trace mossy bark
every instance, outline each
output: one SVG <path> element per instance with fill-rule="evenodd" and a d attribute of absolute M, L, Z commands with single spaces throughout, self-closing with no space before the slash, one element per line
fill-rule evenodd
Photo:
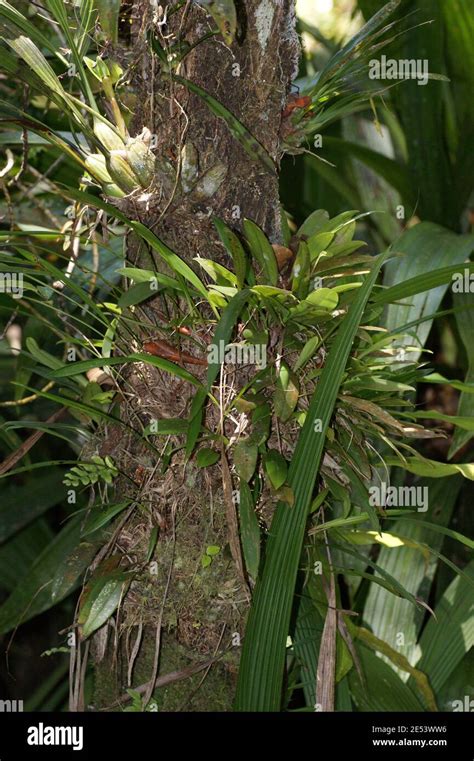
<path fill-rule="evenodd" d="M 96 642 L 96 685 L 93 708 L 103 710 L 115 705 L 126 688 L 218 658 L 214 664 L 185 679 L 174 680 L 153 692 L 158 710 L 231 710 L 241 642 L 251 594 L 229 551 L 229 530 L 220 463 L 201 470 L 177 451 L 163 474 L 162 464 L 154 462 L 146 446 L 109 429 L 104 433 L 102 452 L 110 453 L 136 486 L 124 482 L 118 489 L 134 496 L 139 504 L 116 534 L 113 551 L 121 553 L 125 561 L 140 569 L 120 608 L 114 630 L 110 625 L 106 645 Z M 278 176 L 250 156 L 221 119 L 214 116 L 203 100 L 172 80 L 150 53 L 146 34 L 156 34 L 165 46 L 179 40 L 194 44 L 216 25 L 202 7 L 190 2 L 174 13 L 164 2 L 159 16 L 150 3 L 138 0 L 131 7 L 131 42 L 112 52 L 128 66 L 133 112 L 132 136 L 146 126 L 152 132 L 157 160 L 157 180 L 154 192 L 142 200 L 132 199 L 125 211 L 148 225 L 163 241 L 194 267 L 193 257 L 199 255 L 225 263 L 225 253 L 211 220 L 215 214 L 238 231 L 245 216 L 258 223 L 274 243 L 281 240 Z M 229 109 L 264 147 L 279 167 L 281 115 L 297 70 L 299 47 L 295 29 L 294 0 L 241 0 L 237 1 L 238 35 L 229 47 L 218 34 L 197 44 L 181 64 L 179 74 L 200 86 Z M 128 422 L 138 419 L 145 424 L 152 418 L 187 416 L 193 387 L 151 367 L 134 366 L 126 381 Z M 183 148 L 191 145 L 201 179 L 219 163 L 221 182 L 205 194 L 184 193 L 181 179 Z M 173 305 L 158 298 L 144 312 L 152 330 L 159 324 L 158 312 L 172 315 Z M 128 258 L 149 269 L 151 252 L 130 239 Z M 154 528 L 160 530 L 154 551 L 149 555 L 150 537 Z M 207 555 L 207 547 L 219 548 L 216 555 Z M 204 378 L 205 368 L 197 368 L 195 374 Z M 164 269 L 158 260 L 154 260 L 155 269 Z M 208 426 L 217 424 L 210 416 Z M 170 439 L 178 447 L 179 439 Z"/>

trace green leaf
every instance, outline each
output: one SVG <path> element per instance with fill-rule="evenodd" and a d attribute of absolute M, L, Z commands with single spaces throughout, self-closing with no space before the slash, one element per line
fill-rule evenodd
<path fill-rule="evenodd" d="M 293 413 L 297 403 L 299 394 L 298 383 L 296 376 L 283 361 L 281 362 L 279 375 L 276 382 L 276 386 L 273 399 L 275 415 L 283 422 L 287 422 Z"/>
<path fill-rule="evenodd" d="M 366 146 L 336 137 L 325 135 L 324 140 L 324 145 L 328 150 L 332 161 L 332 154 L 340 161 L 344 158 L 353 157 L 360 161 L 379 175 L 391 185 L 401 196 L 405 203 L 413 209 L 416 204 L 416 197 L 408 168 L 401 163 L 382 154 Z"/>
<path fill-rule="evenodd" d="M 193 258 L 206 272 L 216 284 L 225 286 L 228 285 L 235 286 L 237 282 L 236 276 L 229 270 L 225 267 L 212 260 L 202 258 L 198 256 Z"/>
<path fill-rule="evenodd" d="M 220 454 L 215 450 L 208 448 L 203 448 L 198 451 L 196 458 L 196 463 L 198 467 L 203 468 L 213 465 L 220 459 Z"/>
<path fill-rule="evenodd" d="M 44 83 L 52 93 L 55 93 L 67 101 L 67 95 L 59 79 L 50 65 L 44 56 L 35 44 L 29 37 L 21 36 L 16 39 L 7 41 L 12 48 L 30 67 L 34 72 Z"/>
<path fill-rule="evenodd" d="M 149 270 L 131 267 L 124 267 L 116 270 L 117 274 L 123 275 L 123 276 L 133 280 L 137 283 L 148 283 L 151 289 L 151 282 L 156 281 L 166 288 L 174 290 L 184 291 L 185 290 L 182 284 L 175 279 L 165 275 L 162 273 Z M 158 292 L 156 288 L 154 292 Z"/>
<path fill-rule="evenodd" d="M 340 567 L 341 572 L 343 569 L 347 575 L 359 575 L 363 578 L 367 578 L 375 585 L 380 586 L 392 594 L 410 602 L 411 605 L 416 606 L 416 599 L 394 576 L 390 574 L 377 563 L 371 560 L 370 557 L 354 549 L 347 542 L 344 544 L 338 543 L 334 543 L 335 547 L 345 554 L 349 555 L 362 561 L 362 567 L 368 566 L 374 570 L 375 574 L 370 576 L 353 568 L 348 569 Z M 379 541 L 381 544 L 394 543 L 401 545 L 405 542 L 410 545 L 410 540 L 405 540 L 404 538 L 394 537 L 387 533 L 371 532 L 371 535 L 366 532 L 352 532 L 354 533 L 345 534 L 345 538 L 357 543 L 362 542 L 371 542 Z M 427 553 L 424 548 L 418 548 L 425 558 Z"/>
<path fill-rule="evenodd" d="M 130 582 L 130 574 L 123 572 L 117 571 L 100 577 L 99 577 L 86 593 L 82 605 L 78 619 L 81 629 L 82 638 L 86 639 L 106 622 L 116 610 L 121 600 L 127 586 Z"/>
<path fill-rule="evenodd" d="M 97 545 L 87 541 L 81 541 L 72 551 L 65 560 L 64 563 L 60 564 L 52 578 L 51 591 L 51 599 L 54 604 L 64 599 L 71 590 L 72 586 L 82 579 L 83 574 L 91 560 L 91 552 L 94 548 L 97 549 Z"/>
<path fill-rule="evenodd" d="M 111 204 L 105 202 L 93 195 L 72 189 L 69 187 L 63 190 L 65 196 L 89 206 L 100 209 L 104 211 L 113 218 L 117 218 L 126 225 L 132 228 L 135 233 L 149 244 L 162 258 L 174 272 L 181 276 L 191 284 L 207 301 L 208 299 L 208 291 L 198 277 L 188 265 L 156 236 L 143 224 L 130 219 Z"/>
<path fill-rule="evenodd" d="M 304 692 L 307 705 L 313 707 L 316 701 L 317 665 L 324 622 L 313 599 L 305 587 L 301 596 L 297 614 L 293 644 L 296 657 L 301 666 L 301 675 L 300 679 Z"/>
<path fill-rule="evenodd" d="M 309 154 L 304 155 L 304 174 L 311 177 L 311 183 L 307 179 L 305 184 L 312 186 L 322 186 L 325 190 L 324 197 L 327 204 L 328 190 L 333 192 L 330 194 L 337 199 L 336 203 L 339 205 L 362 208 L 363 203 L 359 193 L 337 167 L 334 167 L 317 157 Z M 306 191 L 310 198 L 309 202 L 313 204 L 319 202 L 319 197 L 309 193 L 309 189 Z M 313 130 L 318 131 L 316 124 Z M 320 130 L 323 125 L 318 126 Z"/>
<path fill-rule="evenodd" d="M 163 435 L 178 435 L 187 433 L 189 425 L 189 422 L 180 418 L 162 418 L 154 421 L 147 426 L 144 431 L 144 436 Z"/>
<path fill-rule="evenodd" d="M 64 474 L 63 470 L 51 466 L 44 475 L 35 475 L 33 480 L 28 479 L 24 484 L 18 483 L 7 486 L 3 485 L 2 499 L 0 505 L 0 544 L 1 544 L 59 502 L 65 497 L 66 491 L 62 483 Z M 30 498 L 34 489 L 34 501 Z"/>
<path fill-rule="evenodd" d="M 26 34 L 26 36 L 37 43 L 41 47 L 58 57 L 58 58 L 64 65 L 68 66 L 69 64 L 67 60 L 49 38 L 41 32 L 37 25 L 32 23 L 13 6 L 4 0 L 0 0 L 0 16 L 13 24 Z"/>
<path fill-rule="evenodd" d="M 284 457 L 280 453 L 280 452 L 274 449 L 267 450 L 264 460 L 264 466 L 272 487 L 277 490 L 285 483 L 287 475 L 287 463 Z"/>
<path fill-rule="evenodd" d="M 208 356 L 213 346 L 217 353 L 220 347 L 228 344 L 237 319 L 241 311 L 249 296 L 249 290 L 243 290 L 234 295 L 223 312 L 214 333 L 213 339 L 208 349 Z M 211 361 L 212 357 L 210 354 L 207 375 L 207 389 L 210 390 L 215 379 L 220 369 L 221 365 L 221 361 Z"/>
<path fill-rule="evenodd" d="M 368 514 L 371 527 L 377 531 L 380 531 L 380 526 L 377 511 L 373 505 L 370 502 L 366 484 L 364 482 L 350 466 L 348 466 L 343 468 L 344 472 L 349 480 L 351 487 L 351 500 L 352 504 L 357 505 L 363 509 Z"/>
<path fill-rule="evenodd" d="M 219 372 L 221 365 L 219 348 L 227 346 L 239 315 L 249 296 L 249 291 L 244 289 L 233 296 L 222 314 L 214 333 L 213 339 L 208 348 L 208 366 L 206 382 L 206 389 L 199 389 L 193 400 L 190 412 L 188 433 L 186 443 L 186 457 L 189 458 L 193 451 L 201 429 L 202 408 L 205 401 Z"/>
<path fill-rule="evenodd" d="M 292 300 L 296 300 L 292 293 L 284 289 L 273 286 L 265 285 L 255 285 L 251 287 L 251 292 L 257 294 L 262 297 L 271 299 L 274 297 L 280 298 L 280 302 L 285 301 Z"/>
<path fill-rule="evenodd" d="M 61 360 L 45 351 L 40 348 L 33 337 L 28 337 L 26 340 L 26 346 L 31 355 L 42 365 L 51 369 L 56 369 L 64 366 L 64 364 Z"/>
<path fill-rule="evenodd" d="M 463 382 L 451 379 L 448 379 L 438 373 L 432 373 L 417 380 L 419 382 L 433 384 L 438 384 L 449 385 L 458 390 L 470 394 L 474 394 L 474 382 Z"/>
<path fill-rule="evenodd" d="M 93 298 L 89 296 L 88 292 L 71 278 L 65 279 L 65 275 L 63 270 L 55 266 L 45 258 L 39 258 L 36 252 L 17 246 L 16 250 L 20 255 L 36 268 L 40 268 L 51 276 L 56 280 L 63 282 L 67 285 L 67 291 L 71 290 L 77 299 L 77 303 L 82 305 L 87 305 L 90 311 L 98 321 L 100 323 L 108 328 L 110 323 L 108 317 L 104 315 L 104 311 Z"/>
<path fill-rule="evenodd" d="M 428 532 L 435 532 L 451 538 L 454 540 L 459 542 L 474 551 L 474 541 L 454 530 L 445 527 L 445 526 L 429 522 L 423 519 L 423 529 Z M 432 540 L 429 544 L 431 549 L 435 549 L 435 544 Z M 452 482 L 446 483 L 450 490 L 452 490 Z M 412 515 L 409 520 L 416 520 L 417 516 Z M 457 487 L 454 493 L 457 497 L 458 491 Z"/>
<path fill-rule="evenodd" d="M 322 341 L 318 334 L 309 339 L 305 344 L 298 357 L 292 369 L 296 372 L 304 366 L 315 353 L 319 347 Z"/>
<path fill-rule="evenodd" d="M 225 225 L 223 221 L 216 217 L 213 221 L 220 238 L 229 255 L 231 256 L 238 285 L 241 290 L 244 287 L 247 269 L 247 258 L 243 246 L 235 233 Z"/>
<path fill-rule="evenodd" d="M 45 519 L 39 518 L 30 523 L 27 527 L 19 531 L 12 537 L 0 546 L 0 591 L 10 593 L 17 585 L 19 579 L 24 578 L 40 552 L 50 543 L 53 537 L 53 533 Z"/>
<path fill-rule="evenodd" d="M 159 533 L 159 526 L 154 526 L 150 533 L 146 557 L 146 563 L 150 562 L 150 561 L 153 556 L 158 541 Z"/>
<path fill-rule="evenodd" d="M 474 601 L 472 591 L 472 584 L 468 579 L 474 580 L 474 560 L 463 571 L 469 578 L 458 576 L 451 582 L 435 609 L 435 617 L 431 617 L 423 631 L 419 643 L 421 657 L 416 666 L 428 676 L 431 685 L 436 694 L 446 684 L 455 668 L 466 654 L 474 645 Z"/>
<path fill-rule="evenodd" d="M 405 299 L 401 304 L 389 304 L 384 325 L 391 331 L 408 322 L 436 312 L 446 291 L 449 279 L 443 279 L 443 274 L 448 272 L 447 265 L 465 262 L 474 248 L 474 235 L 457 235 L 435 224 L 422 222 L 403 233 L 394 246 L 395 251 L 405 254 L 402 258 L 395 259 L 388 263 L 383 282 L 389 287 L 382 297 L 374 299 L 376 303 L 385 302 L 390 295 L 390 301 Z M 420 347 L 424 345 L 430 331 L 432 322 L 428 320 L 419 324 L 416 332 Z M 413 280 L 422 277 L 423 291 L 417 293 L 413 288 Z M 402 344 L 413 343 L 413 339 L 408 335 Z M 413 359 L 417 359 L 417 354 L 413 353 Z"/>
<path fill-rule="evenodd" d="M 186 441 L 186 458 L 190 457 L 193 451 L 201 431 L 202 407 L 221 367 L 222 359 L 220 349 L 227 346 L 235 326 L 238 317 L 251 292 L 246 289 L 237 293 L 233 296 L 224 310 L 214 332 L 214 337 L 208 347 L 207 385 L 205 389 L 200 388 L 193 400 L 189 416 L 189 426 Z"/>
<path fill-rule="evenodd" d="M 374 304 L 387 304 L 416 295 L 449 283 L 452 281 L 452 276 L 460 271 L 460 264 L 424 272 L 424 274 L 416 276 L 378 292 L 372 299 Z M 474 263 L 465 262 L 462 267 L 470 273 L 474 273 Z M 473 245 L 472 243 L 466 244 L 466 249 L 469 252 Z M 400 324 L 407 324 L 405 323 L 396 323 L 394 330 L 399 330 Z M 408 308 L 404 304 L 404 309 Z"/>
<path fill-rule="evenodd" d="M 83 63 L 82 56 L 71 30 L 71 24 L 68 17 L 67 11 L 67 7 L 62 0 L 46 0 L 47 7 L 55 20 L 57 21 L 66 39 L 76 70 L 78 78 L 81 84 L 82 90 L 90 106 L 97 111 L 97 107 L 93 93 L 87 77 Z M 86 45 L 89 44 L 87 23 L 85 18 L 81 18 L 81 23 L 87 24 L 83 34 L 83 40 L 87 40 Z"/>
<path fill-rule="evenodd" d="M 361 50 L 367 41 L 372 42 L 375 38 L 375 33 L 380 32 L 380 28 L 391 14 L 392 15 L 400 4 L 400 0 L 390 0 L 378 10 L 346 44 L 334 55 L 329 60 L 320 75 L 320 79 L 324 80 L 329 78 L 333 73 L 339 69 L 344 69 L 348 62 L 352 61 L 356 52 Z"/>
<path fill-rule="evenodd" d="M 303 303 L 321 309 L 328 311 L 332 311 L 337 307 L 339 298 L 336 291 L 333 289 L 322 287 L 311 292 L 307 297 Z"/>
<path fill-rule="evenodd" d="M 258 457 L 258 448 L 256 444 L 252 442 L 250 438 L 242 438 L 237 443 L 233 449 L 233 460 L 236 471 L 240 478 L 248 482 L 252 477 L 255 471 Z"/>
<path fill-rule="evenodd" d="M 135 284 L 131 286 L 125 291 L 121 295 L 117 302 L 117 305 L 122 308 L 135 305 L 141 303 L 147 299 L 155 297 L 160 292 L 161 288 L 151 288 L 152 281 L 148 281 Z"/>
<path fill-rule="evenodd" d="M 67 566 L 68 559 L 76 549 L 80 541 L 80 526 L 82 518 L 78 516 L 68 522 L 45 549 L 40 553 L 24 578 L 20 580 L 10 596 L 0 608 L 0 634 L 5 633 L 47 610 L 71 593 L 79 584 L 83 573 L 90 563 L 97 551 L 97 545 L 90 542 L 83 544 L 81 567 L 74 565 L 74 574 L 70 577 Z M 61 586 L 61 594 L 53 598 L 52 593 L 52 587 L 54 578 L 58 586 L 60 572 L 64 572 L 64 582 Z"/>
<path fill-rule="evenodd" d="M 461 0 L 452 0 L 447 4 L 441 1 L 439 8 L 443 21 L 445 40 L 444 52 L 449 76 L 451 81 L 449 87 L 451 97 L 449 106 L 451 118 L 446 123 L 446 133 L 448 133 L 448 125 L 454 124 L 450 131 L 452 136 L 450 143 L 452 162 L 455 154 L 453 176 L 454 188 L 452 202 L 458 217 L 465 208 L 472 189 L 472 177 L 474 169 L 474 156 L 469 147 L 474 137 L 474 106 L 468 94 L 474 88 L 474 48 L 472 42 L 474 38 L 474 9 L 471 3 L 466 3 Z"/>
<path fill-rule="evenodd" d="M 364 608 L 363 619 L 375 635 L 406 656 L 412 665 L 416 662 L 420 650 L 416 644 L 424 615 L 406 600 L 395 596 L 379 586 L 371 585 Z M 433 556 L 427 561 L 423 554 L 407 544 L 395 548 L 382 548 L 378 558 L 378 565 L 393 576 L 409 593 L 426 601 L 438 564 Z M 451 480 L 423 480 L 416 485 L 428 489 L 429 505 L 429 514 L 435 516 L 438 527 L 443 528 L 449 524 L 462 482 L 461 477 Z M 434 550 L 440 552 L 444 538 L 441 533 L 433 537 L 432 533 L 425 525 L 425 514 L 416 513 L 416 516 L 395 521 L 390 531 L 418 542 L 425 542 Z M 401 644 L 398 638 L 399 632 L 403 632 L 404 640 Z"/>
<path fill-rule="evenodd" d="M 243 223 L 244 233 L 252 254 L 262 271 L 264 279 L 261 282 L 268 285 L 276 286 L 278 281 L 278 267 L 273 249 L 265 234 L 255 223 L 246 218 Z"/>
<path fill-rule="evenodd" d="M 441 711 L 469 710 L 472 705 L 470 696 L 474 695 L 474 649 L 471 649 L 452 672 L 449 679 L 438 692 L 438 704 Z"/>
<path fill-rule="evenodd" d="M 267 440 L 270 434 L 272 412 L 270 404 L 266 403 L 260 403 L 253 411 L 251 416 L 252 426 L 252 432 L 249 439 L 258 446 L 264 444 Z"/>
<path fill-rule="evenodd" d="M 95 0 L 95 5 L 98 12 L 98 18 L 102 32 L 107 36 L 113 44 L 117 43 L 118 34 L 119 12 L 120 12 L 121 0 Z"/>
<path fill-rule="evenodd" d="M 260 528 L 254 504 L 252 493 L 245 479 L 240 478 L 240 485 L 239 515 L 240 521 L 240 533 L 245 566 L 248 574 L 253 580 L 257 579 L 260 561 Z"/>
<path fill-rule="evenodd" d="M 201 431 L 202 419 L 202 409 L 207 397 L 207 391 L 204 389 L 199 389 L 193 399 L 188 426 L 186 441 L 186 457 L 188 460 L 193 451 Z"/>
<path fill-rule="evenodd" d="M 14 40 L 6 40 L 12 48 L 27 64 L 35 74 L 48 89 L 53 97 L 55 96 L 63 102 L 68 110 L 73 113 L 76 120 L 85 134 L 92 132 L 83 116 L 75 103 L 75 99 L 68 94 L 64 89 L 59 79 L 50 65 L 42 53 L 31 39 L 22 35 Z"/>
<path fill-rule="evenodd" d="M 83 529 L 81 533 L 83 537 L 92 533 L 105 526 L 131 504 L 130 499 L 116 504 L 111 504 L 103 506 L 95 505 L 90 512 Z"/>
<path fill-rule="evenodd" d="M 417 419 L 428 419 L 442 421 L 449 423 L 465 431 L 474 431 L 474 417 L 464 417 L 456 415 L 450 415 L 439 412 L 435 410 L 420 410 L 408 413 L 410 417 L 413 417 Z"/>
<path fill-rule="evenodd" d="M 313 236 L 319 233 L 320 229 L 329 221 L 329 215 L 327 211 L 319 208 L 311 213 L 300 227 L 297 233 L 298 237 L 305 236 Z"/>
<path fill-rule="evenodd" d="M 395 649 L 391 647 L 384 641 L 377 637 L 367 629 L 358 626 L 357 631 L 358 638 L 364 642 L 364 644 L 373 650 L 382 654 L 402 671 L 408 672 L 412 676 L 414 684 L 427 707 L 431 711 L 438 711 L 435 698 L 426 675 L 411 665 L 406 658 Z"/>
<path fill-rule="evenodd" d="M 452 113 L 446 114 L 446 107 L 451 111 L 452 106 L 446 104 L 450 87 L 440 82 L 430 80 L 426 86 L 419 86 L 417 81 L 410 79 L 391 89 L 392 98 L 403 131 L 408 153 L 407 165 L 412 186 L 417 195 L 417 212 L 421 219 L 437 223 L 456 230 L 463 204 L 456 210 L 458 202 L 453 184 L 452 163 L 453 158 L 447 129 Z M 409 9 L 413 14 L 410 32 L 401 35 L 387 51 L 387 56 L 402 60 L 421 59 L 429 60 L 429 71 L 443 76 L 446 72 L 446 55 L 447 45 L 442 17 L 444 2 L 427 3 L 423 0 L 411 0 L 409 4 L 402 7 L 396 17 L 403 18 Z M 450 13 L 456 12 L 450 8 Z"/>
<path fill-rule="evenodd" d="M 459 473 L 469 480 L 474 480 L 474 463 L 450 464 L 439 462 L 422 457 L 419 455 L 416 457 L 409 457 L 401 463 L 399 459 L 395 457 L 391 457 L 385 458 L 385 464 L 398 467 L 402 467 L 406 470 L 417 475 L 435 478 L 441 478 L 458 474 Z"/>
<path fill-rule="evenodd" d="M 360 711 L 375 712 L 399 711 L 408 712 L 422 712 L 426 709 L 412 689 L 405 684 L 391 666 L 387 665 L 379 656 L 364 646 L 358 646 L 357 651 L 360 661 L 365 683 L 362 685 L 358 675 L 354 669 L 349 675 L 350 690 L 353 699 Z"/>
<path fill-rule="evenodd" d="M 240 143 L 253 160 L 261 162 L 270 173 L 276 174 L 276 167 L 274 162 L 266 150 L 240 121 L 235 117 L 233 113 L 202 88 L 189 80 L 175 74 L 173 74 L 173 79 L 201 98 L 206 104 L 213 114 L 224 121 L 232 134 Z"/>
<path fill-rule="evenodd" d="M 292 269 L 292 290 L 299 299 L 305 299 L 308 293 L 310 282 L 310 271 L 311 265 L 310 254 L 308 245 L 303 241 L 301 241 L 298 250 Z"/>
<path fill-rule="evenodd" d="M 472 423 L 474 419 L 474 310 L 463 310 L 456 313 L 456 321 L 458 330 L 465 349 L 468 360 L 468 366 L 465 379 L 465 384 L 472 384 L 472 393 L 468 393 L 468 388 L 464 385 L 461 389 L 461 393 L 458 404 L 457 415 L 463 417 L 468 416 Z M 448 455 L 448 459 L 452 459 L 472 438 L 471 429 L 466 429 L 466 432 L 462 430 L 455 430 Z M 455 307 L 464 307 L 472 304 L 472 293 L 457 293 L 453 295 L 453 300 Z"/>
<path fill-rule="evenodd" d="M 372 288 L 385 256 L 379 256 L 372 271 L 357 294 L 346 316 L 342 322 L 311 401 L 303 428 L 300 434 L 289 470 L 288 481 L 295 494 L 295 505 L 291 508 L 283 502 L 278 504 L 271 527 L 262 574 L 257 583 L 251 608 L 242 652 L 236 698 L 236 710 L 265 711 L 279 710 L 281 702 L 286 642 L 290 621 L 295 587 L 307 518 L 325 445 L 325 435 L 331 420 L 353 342 Z M 321 424 L 315 432 L 317 419 Z"/>
<path fill-rule="evenodd" d="M 317 258 L 319 263 L 320 259 L 320 255 L 324 253 L 325 256 L 329 256 L 327 248 L 333 239 L 335 234 L 332 232 L 323 232 L 310 237 L 307 243 L 309 250 L 311 262 L 314 262 Z"/>
<path fill-rule="evenodd" d="M 116 365 L 123 365 L 128 363 L 143 362 L 150 364 L 185 380 L 196 386 L 202 385 L 197 379 L 185 369 L 168 360 L 147 354 L 135 353 L 137 354 L 111 357 L 98 357 L 94 359 L 81 361 L 72 362 L 52 372 L 51 377 L 58 378 L 71 377 L 86 372 L 87 370 L 100 367 L 101 368 Z"/>
<path fill-rule="evenodd" d="M 369 513 L 364 511 L 358 515 L 351 516 L 346 518 L 337 518 L 317 525 L 309 530 L 309 535 L 316 534 L 325 531 L 329 531 L 333 529 L 342 528 L 365 523 L 369 518 Z M 388 516 L 401 516 L 406 514 L 406 510 L 390 509 L 385 511 Z"/>

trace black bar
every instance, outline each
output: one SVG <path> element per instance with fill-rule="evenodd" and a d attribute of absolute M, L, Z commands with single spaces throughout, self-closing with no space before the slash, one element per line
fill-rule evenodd
<path fill-rule="evenodd" d="M 418 758 L 447 758 L 459 761 L 472 761 L 474 757 L 472 716 L 469 712 L 419 714 L 315 713 L 246 714 L 240 713 L 191 713 L 187 714 L 145 713 L 13 713 L 0 713 L 0 761 L 15 761 L 25 758 L 92 759 L 105 752 L 115 760 L 142 757 L 160 757 L 177 754 L 188 748 L 194 759 L 197 754 L 220 759 L 241 749 L 243 755 L 254 754 L 255 747 L 261 745 L 268 752 L 269 747 L 288 748 L 293 757 L 303 745 L 309 744 L 312 758 L 323 758 L 329 751 L 336 759 L 343 753 L 361 753 L 372 758 L 411 758 L 416 753 Z M 303 735 L 293 733 L 306 730 Z"/>

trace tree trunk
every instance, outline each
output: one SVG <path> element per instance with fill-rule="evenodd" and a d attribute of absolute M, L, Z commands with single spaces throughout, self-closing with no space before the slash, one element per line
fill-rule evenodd
<path fill-rule="evenodd" d="M 131 40 L 112 52 L 130 71 L 131 106 L 133 111 L 132 136 L 147 127 L 153 135 L 152 145 L 158 160 L 154 191 L 124 204 L 127 215 L 141 221 L 202 276 L 193 258 L 199 256 L 227 263 L 212 221 L 216 215 L 238 231 L 244 218 L 250 218 L 262 227 L 273 242 L 281 242 L 278 176 L 247 152 L 222 119 L 216 117 L 202 98 L 171 79 L 145 43 L 151 31 L 168 51 L 179 40 L 197 44 L 181 63 L 177 73 L 205 90 L 234 114 L 279 166 L 281 114 L 297 71 L 299 51 L 292 0 L 238 0 L 237 7 L 237 34 L 230 47 L 219 34 L 198 43 L 216 24 L 203 7 L 189 1 L 173 14 L 170 6 L 138 0 L 132 4 L 130 19 Z M 96 685 L 94 707 L 100 710 L 116 703 L 127 687 L 162 680 L 154 695 L 159 710 L 231 710 L 242 635 L 250 599 L 249 588 L 229 548 L 229 536 L 236 532 L 229 524 L 229 474 L 221 463 L 202 470 L 183 456 L 182 437 L 155 437 L 154 444 L 165 456 L 155 459 L 142 441 L 107 428 L 100 454 L 111 454 L 136 485 L 120 483 L 120 498 L 131 495 L 138 503 L 118 525 L 111 553 L 120 554 L 140 570 L 122 604 L 113 637 L 110 626 L 95 639 Z M 146 365 L 132 365 L 123 387 L 122 417 L 137 430 L 154 419 L 187 417 L 194 389 L 190 384 Z M 187 311 L 188 306 L 159 297 L 129 314 L 142 325 L 121 339 L 137 347 L 146 339 L 181 340 L 181 350 L 196 354 L 200 346 L 170 330 L 167 323 Z M 147 248 L 130 237 L 127 256 L 134 265 L 166 272 L 166 266 Z M 211 408 L 206 414 L 207 429 L 218 432 L 219 418 Z M 158 540 L 151 556 L 149 550 L 153 528 L 158 529 Z M 193 166 L 199 170 L 190 190 L 186 179 Z M 189 368 L 203 380 L 206 367 Z M 210 546 L 220 548 L 216 555 L 205 554 Z M 203 353 L 208 335 L 199 336 Z M 151 687 L 143 692 L 150 699 Z"/>

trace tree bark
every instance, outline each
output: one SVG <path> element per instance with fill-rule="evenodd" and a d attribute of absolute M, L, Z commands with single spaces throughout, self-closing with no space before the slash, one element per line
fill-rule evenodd
<path fill-rule="evenodd" d="M 134 116 L 130 131 L 133 136 L 146 127 L 152 132 L 158 172 L 153 192 L 124 204 L 128 215 L 143 222 L 202 276 L 193 258 L 199 256 L 229 264 L 211 219 L 217 215 L 238 232 L 245 217 L 258 223 L 273 242 L 281 242 L 278 176 L 248 154 L 223 120 L 216 117 L 201 98 L 170 78 L 145 43 L 150 31 L 170 50 L 179 39 L 196 45 L 180 65 L 179 75 L 200 86 L 231 111 L 266 150 L 278 167 L 281 156 L 281 115 L 298 68 L 299 44 L 295 29 L 294 0 L 239 0 L 237 4 L 237 37 L 229 47 L 220 34 L 199 42 L 216 24 L 203 7 L 189 1 L 174 13 L 169 5 L 137 0 L 131 6 L 131 45 L 122 44 L 113 53 L 130 71 L 130 100 Z M 228 500 L 229 474 L 219 463 L 208 469 L 198 469 L 192 459 L 186 463 L 178 438 L 172 436 L 166 447 L 176 448 L 165 472 L 141 441 L 108 428 L 104 433 L 100 454 L 111 454 L 135 484 L 120 482 L 120 497 L 130 495 L 140 504 L 119 524 L 111 551 L 141 570 L 123 601 L 113 637 L 110 625 L 95 640 L 96 682 L 94 707 L 99 710 L 115 705 L 126 688 L 160 679 L 155 696 L 159 710 L 231 710 L 239 653 L 251 594 L 229 550 Z M 148 366 L 134 365 L 124 383 L 122 417 L 137 429 L 152 419 L 186 417 L 194 390 L 189 384 Z M 164 313 L 172 321 L 183 305 L 157 296 L 148 306 L 133 313 L 148 324 L 136 334 L 122 337 L 125 342 L 162 336 Z M 129 239 L 128 261 L 148 269 L 167 270 L 142 243 Z M 197 159 L 201 189 L 183 192 L 183 173 L 190 155 Z M 202 560 L 209 545 L 220 549 L 205 569 Z M 211 409 L 205 420 L 209 430 L 218 430 L 218 419 Z M 148 557 L 152 528 L 160 530 L 153 556 Z M 155 445 L 165 451 L 166 438 L 156 436 Z M 197 377 L 205 378 L 205 368 L 191 368 Z M 182 347 L 196 353 L 196 344 Z M 141 690 L 150 698 L 152 687 Z M 173 680 L 168 674 L 185 678 Z"/>

